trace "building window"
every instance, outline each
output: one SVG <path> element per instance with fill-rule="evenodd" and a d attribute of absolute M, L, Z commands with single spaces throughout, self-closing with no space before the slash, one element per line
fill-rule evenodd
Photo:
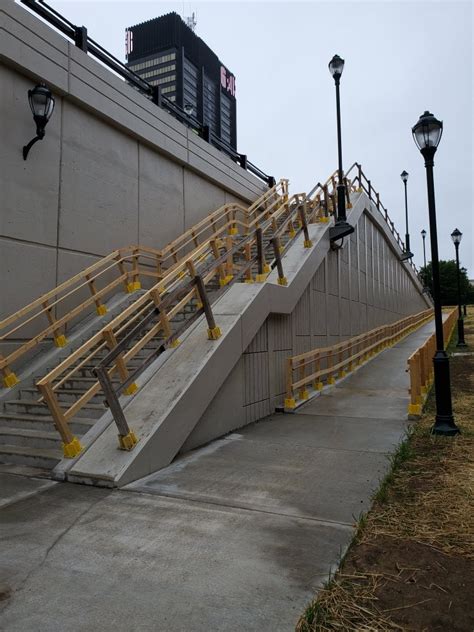
<path fill-rule="evenodd" d="M 231 143 L 231 101 L 225 94 L 221 93 L 221 139 L 230 145 Z"/>
<path fill-rule="evenodd" d="M 198 69 L 186 58 L 184 58 L 183 71 L 183 107 L 188 104 L 193 107 L 194 115 L 197 116 L 198 77 Z"/>
<path fill-rule="evenodd" d="M 217 135 L 217 110 L 216 106 L 217 88 L 215 84 L 204 74 L 203 98 L 204 120 L 204 124 L 208 125 L 211 130 Z"/>

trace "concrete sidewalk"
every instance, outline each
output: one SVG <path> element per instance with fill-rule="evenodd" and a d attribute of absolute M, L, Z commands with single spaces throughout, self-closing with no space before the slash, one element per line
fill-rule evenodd
<path fill-rule="evenodd" d="M 317 588 L 335 568 L 352 537 L 354 523 L 359 514 L 369 508 L 371 495 L 388 467 L 388 455 L 401 439 L 407 427 L 408 377 L 405 371 L 407 358 L 435 329 L 431 322 L 298 410 L 296 414 L 276 414 L 182 457 L 171 466 L 119 491 L 114 491 L 0 475 L 2 485 L 0 595 L 5 594 L 0 622 L 0 630 L 24 632 L 109 631 L 290 631 Z"/>

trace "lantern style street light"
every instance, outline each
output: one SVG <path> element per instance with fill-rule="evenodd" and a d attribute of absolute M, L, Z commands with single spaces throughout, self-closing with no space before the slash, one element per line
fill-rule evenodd
<path fill-rule="evenodd" d="M 413 254 L 410 249 L 410 239 L 408 225 L 408 215 L 407 192 L 407 183 L 409 174 L 404 170 L 401 174 L 401 178 L 404 184 L 405 200 L 405 215 L 406 223 L 405 246 L 405 250 L 400 259 L 403 261 L 407 260 L 413 257 Z"/>
<path fill-rule="evenodd" d="M 466 347 L 464 335 L 464 325 L 462 313 L 461 300 L 460 274 L 459 255 L 459 247 L 462 237 L 462 233 L 456 228 L 451 234 L 452 240 L 455 246 L 456 255 L 457 275 L 457 282 L 458 304 L 458 338 L 457 347 Z"/>
<path fill-rule="evenodd" d="M 341 238 L 354 232 L 354 228 L 347 222 L 346 211 L 346 202 L 345 198 L 346 192 L 344 181 L 342 162 L 342 143 L 340 101 L 340 80 L 344 66 L 344 60 L 336 54 L 329 63 L 329 70 L 334 79 L 336 90 L 337 130 L 338 152 L 338 175 L 337 198 L 337 215 L 335 225 L 330 228 L 329 234 L 331 242 Z"/>
<path fill-rule="evenodd" d="M 31 148 L 37 141 L 44 139 L 45 128 L 53 112 L 55 104 L 55 100 L 49 88 L 44 84 L 39 84 L 32 90 L 28 90 L 28 98 L 30 106 L 36 126 L 36 137 L 31 140 L 27 145 L 23 147 L 23 157 L 25 161 Z"/>
<path fill-rule="evenodd" d="M 434 435 L 453 436 L 460 432 L 453 418 L 450 380 L 449 359 L 444 347 L 443 332 L 443 325 L 440 292 L 440 282 L 438 248 L 433 170 L 435 154 L 442 135 L 443 124 L 426 110 L 412 129 L 413 138 L 425 161 L 430 229 L 434 311 L 435 317 L 436 341 L 436 350 L 433 360 L 436 404 L 436 411 L 435 422 L 431 430 Z"/>

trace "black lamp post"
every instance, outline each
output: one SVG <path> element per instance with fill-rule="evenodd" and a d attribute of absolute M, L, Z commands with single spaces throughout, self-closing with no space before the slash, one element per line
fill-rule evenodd
<path fill-rule="evenodd" d="M 424 265 L 425 270 L 426 268 L 426 250 L 425 246 L 426 230 L 422 229 L 421 234 L 423 242 L 423 251 Z"/>
<path fill-rule="evenodd" d="M 413 254 L 410 249 L 410 239 L 408 227 L 408 215 L 407 192 L 407 183 L 409 174 L 404 170 L 401 174 L 401 178 L 404 184 L 405 200 L 405 214 L 406 224 L 405 247 L 405 252 L 401 255 L 400 259 L 403 261 L 407 260 L 413 257 Z"/>
<path fill-rule="evenodd" d="M 433 294 L 436 336 L 436 350 L 433 360 L 436 403 L 436 413 L 435 422 L 431 430 L 433 434 L 448 436 L 454 436 L 460 432 L 454 421 L 452 410 L 449 362 L 448 356 L 444 348 L 442 310 L 441 311 L 439 265 L 434 187 L 433 171 L 435 154 L 442 135 L 443 124 L 426 110 L 412 129 L 414 140 L 424 158 L 427 178 L 427 187 L 431 245 L 432 265 Z"/>
<path fill-rule="evenodd" d="M 51 92 L 47 86 L 43 84 L 39 84 L 32 90 L 28 90 L 28 97 L 30 106 L 36 126 L 36 137 L 31 140 L 27 145 L 23 147 L 23 157 L 25 161 L 31 148 L 37 141 L 44 139 L 45 128 L 53 112 L 55 104 L 55 100 Z"/>
<path fill-rule="evenodd" d="M 354 232 L 354 228 L 348 224 L 346 214 L 346 203 L 345 199 L 346 189 L 344 182 L 344 178 L 342 164 L 342 150 L 340 100 L 340 80 L 344 66 L 344 60 L 337 55 L 335 55 L 328 65 L 330 72 L 334 79 L 336 88 L 337 129 L 338 149 L 338 175 L 337 198 L 337 215 L 334 227 L 330 228 L 329 234 L 331 242 L 341 238 Z"/>
<path fill-rule="evenodd" d="M 455 246 L 456 255 L 457 275 L 458 310 L 458 338 L 457 347 L 466 347 L 464 335 L 464 325 L 462 313 L 461 300 L 460 275 L 459 254 L 459 246 L 462 238 L 462 234 L 457 228 L 451 233 L 451 237 Z"/>

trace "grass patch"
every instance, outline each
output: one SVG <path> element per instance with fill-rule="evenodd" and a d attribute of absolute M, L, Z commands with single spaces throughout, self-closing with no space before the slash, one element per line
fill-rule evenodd
<path fill-rule="evenodd" d="M 372 509 L 359 520 L 357 532 L 338 572 L 308 607 L 297 624 L 297 632 L 339 631 L 444 630 L 474 630 L 474 608 L 472 604 L 474 565 L 474 355 L 456 355 L 456 333 L 449 345 L 454 416 L 462 434 L 452 438 L 433 436 L 429 432 L 434 422 L 435 404 L 433 393 L 428 399 L 422 419 L 416 424 L 391 458 L 391 467 L 375 495 Z M 474 310 L 471 306 L 465 321 L 465 333 L 468 351 L 474 351 Z"/>

